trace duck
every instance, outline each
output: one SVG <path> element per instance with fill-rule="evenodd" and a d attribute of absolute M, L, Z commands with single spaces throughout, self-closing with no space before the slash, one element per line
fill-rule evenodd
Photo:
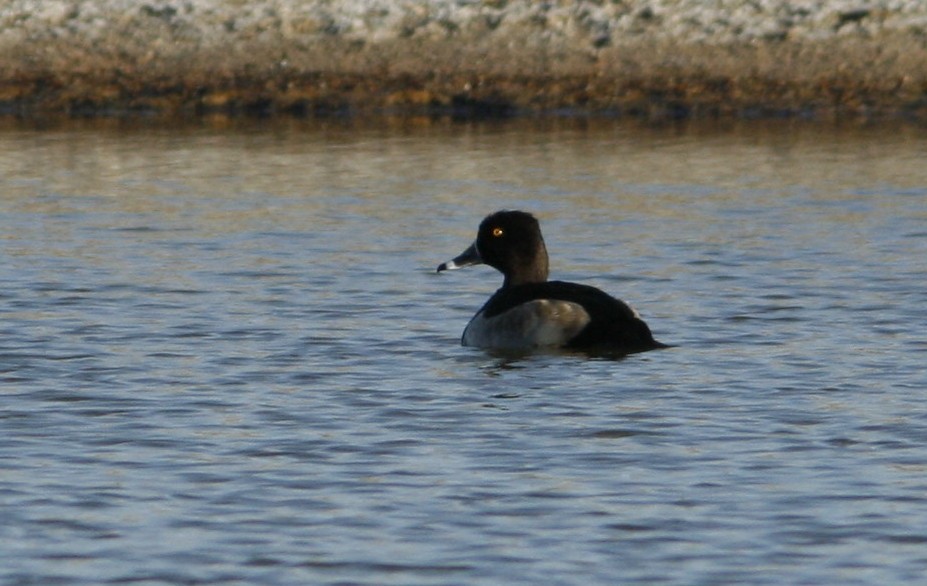
<path fill-rule="evenodd" d="M 503 284 L 470 320 L 461 337 L 461 345 L 499 351 L 531 351 L 545 349 L 556 349 L 629 354 L 670 347 L 655 339 L 649 327 L 628 304 L 590 285 L 560 281 L 549 281 L 549 258 L 538 220 L 531 213 L 515 210 L 501 210 L 489 215 L 480 223 L 475 241 L 459 255 L 437 267 L 436 273 L 482 264 L 493 267 L 503 274 Z"/>

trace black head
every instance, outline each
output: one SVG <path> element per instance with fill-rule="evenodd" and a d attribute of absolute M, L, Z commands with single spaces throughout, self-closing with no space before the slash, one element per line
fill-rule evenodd
<path fill-rule="evenodd" d="M 488 216 L 481 222 L 476 240 L 473 245 L 462 254 L 451 261 L 438 267 L 438 271 L 482 263 L 489 265 L 502 272 L 505 277 L 504 287 L 522 284 L 546 281 L 548 276 L 548 256 L 538 222 L 531 214 L 519 211 L 499 211 Z"/>

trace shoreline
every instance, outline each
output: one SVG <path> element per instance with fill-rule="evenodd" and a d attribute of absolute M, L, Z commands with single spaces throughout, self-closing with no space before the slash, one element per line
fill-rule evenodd
<path fill-rule="evenodd" d="M 539 3 L 526 0 L 438 1 L 413 3 L 268 0 L 250 4 L 213 0 L 138 2 L 130 0 L 11 0 L 0 12 L 0 115 L 26 117 L 57 115 L 186 117 L 221 113 L 228 116 L 437 115 L 481 118 L 559 114 L 624 116 L 649 119 L 806 117 L 828 119 L 847 117 L 927 120 L 927 7 L 914 2 L 874 2 L 858 5 L 836 0 L 798 3 L 729 1 L 712 12 L 693 0 L 662 0 L 610 3 L 581 0 Z"/>

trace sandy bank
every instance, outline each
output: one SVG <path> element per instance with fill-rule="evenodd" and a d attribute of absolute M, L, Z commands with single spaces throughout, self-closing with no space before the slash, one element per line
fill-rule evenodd
<path fill-rule="evenodd" d="M 630 0 L 626 1 L 438 0 L 427 1 L 377 0 L 8 0 L 0 5 L 0 113 L 31 115 L 47 113 L 95 114 L 150 113 L 169 115 L 210 112 L 307 114 L 337 112 L 444 112 L 499 115 L 563 110 L 653 116 L 752 115 L 793 114 L 927 117 L 927 3 L 919 1 L 775 0 Z"/>

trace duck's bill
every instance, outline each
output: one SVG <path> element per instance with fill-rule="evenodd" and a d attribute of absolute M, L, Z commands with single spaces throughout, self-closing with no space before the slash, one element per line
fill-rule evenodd
<path fill-rule="evenodd" d="M 463 252 L 451 260 L 441 264 L 437 268 L 437 272 L 441 272 L 447 270 L 453 270 L 483 263 L 475 242 Z"/>

